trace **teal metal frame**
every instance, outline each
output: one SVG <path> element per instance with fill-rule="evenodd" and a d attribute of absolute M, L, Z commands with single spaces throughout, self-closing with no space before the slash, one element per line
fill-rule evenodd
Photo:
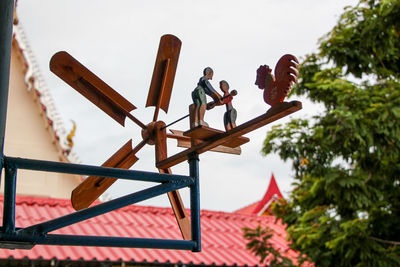
<path fill-rule="evenodd" d="M 197 153 L 189 156 L 189 176 L 156 173 L 94 166 L 10 157 L 4 156 L 4 142 L 7 108 L 10 67 L 14 0 L 0 0 L 0 115 L 0 176 L 4 168 L 4 193 L 3 222 L 0 228 L 0 248 L 9 249 L 30 249 L 36 245 L 98 246 L 111 247 L 149 248 L 190 250 L 194 252 L 201 252 L 200 209 L 199 186 L 199 159 Z M 16 192 L 18 169 L 86 175 L 90 175 L 140 181 L 155 182 L 160 184 L 146 189 L 63 216 L 24 228 L 18 228 L 15 224 Z M 192 240 L 155 239 L 147 238 L 96 236 L 68 235 L 51 234 L 51 232 L 105 213 L 157 196 L 180 189 L 186 187 L 190 187 L 191 229 Z"/>
<path fill-rule="evenodd" d="M 3 224 L 0 228 L 0 248 L 15 248 L 30 249 L 36 244 L 57 245 L 86 246 L 140 247 L 145 248 L 178 249 L 190 250 L 197 252 L 201 250 L 200 239 L 200 217 L 198 155 L 192 155 L 189 160 L 190 176 L 164 174 L 141 171 L 120 169 L 85 165 L 9 157 L 3 156 L 5 174 L 3 220 Z M 16 228 L 15 223 L 16 191 L 17 169 L 87 175 L 91 175 L 131 180 L 161 183 L 143 190 L 78 211 L 47 221 L 24 228 Z M 173 191 L 178 190 L 185 187 L 190 187 L 191 217 L 191 226 L 192 240 L 179 240 L 157 239 L 95 236 L 65 235 L 48 234 L 56 230 L 135 203 Z"/>

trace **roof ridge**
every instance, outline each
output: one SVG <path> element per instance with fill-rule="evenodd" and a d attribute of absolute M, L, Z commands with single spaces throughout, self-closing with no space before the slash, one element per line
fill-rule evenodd
<path fill-rule="evenodd" d="M 259 203 L 259 201 L 255 201 L 251 203 L 238 209 L 232 212 L 237 213 L 241 213 L 243 209 L 244 210 L 248 208 L 251 207 L 251 206 Z"/>
<path fill-rule="evenodd" d="M 263 221 L 267 220 L 275 220 L 275 216 L 261 216 L 254 214 L 244 214 L 232 212 L 219 211 L 215 211 L 203 209 L 200 211 L 200 215 L 203 217 L 232 220 L 232 219 L 241 220 L 259 220 Z M 68 199 L 51 198 L 32 196 L 16 196 L 16 204 L 24 204 L 32 206 L 34 205 L 43 206 L 49 206 L 56 207 L 54 206 L 67 207 L 72 207 L 70 200 Z M 164 214 L 168 213 L 173 214 L 172 208 L 168 207 L 161 207 L 142 205 L 132 205 L 119 209 L 120 212 L 140 212 L 149 213 L 153 212 L 159 214 Z M 0 194 L 0 202 L 4 202 L 4 196 Z M 102 202 L 96 201 L 95 204 L 99 204 Z M 190 210 L 187 210 L 188 214 L 190 214 Z"/>
<path fill-rule="evenodd" d="M 13 30 L 13 40 L 17 46 L 26 69 L 24 70 L 25 76 L 25 82 L 28 91 L 33 91 L 32 97 L 33 96 L 41 107 L 44 117 L 55 142 L 56 146 L 60 151 L 61 156 L 65 157 L 67 161 L 75 163 L 80 163 L 78 156 L 73 152 L 71 152 L 71 149 L 65 145 L 66 141 L 66 136 L 67 134 L 60 114 L 57 109 L 54 101 L 49 89 L 41 72 L 37 61 L 29 44 L 28 39 L 22 27 L 17 21 L 14 25 Z"/>

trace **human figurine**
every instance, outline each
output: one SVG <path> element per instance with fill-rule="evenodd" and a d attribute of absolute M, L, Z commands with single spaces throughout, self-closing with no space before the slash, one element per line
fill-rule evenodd
<path fill-rule="evenodd" d="M 226 105 L 226 111 L 224 114 L 224 122 L 225 130 L 227 131 L 231 129 L 236 127 L 236 123 L 237 113 L 236 109 L 234 109 L 232 104 L 233 96 L 237 93 L 234 89 L 230 95 L 229 92 L 229 85 L 227 81 L 223 80 L 221 81 L 220 82 L 220 88 L 223 93 L 223 98 L 222 102 Z"/>
<path fill-rule="evenodd" d="M 190 127 L 194 128 L 198 126 L 208 126 L 204 119 L 205 112 L 207 108 L 207 102 L 206 95 L 212 97 L 216 105 L 222 105 L 221 96 L 212 86 L 209 81 L 213 78 L 213 72 L 212 68 L 208 67 L 203 70 L 203 77 L 201 77 L 196 87 L 192 93 L 192 97 L 194 104 L 189 106 L 190 122 Z"/>

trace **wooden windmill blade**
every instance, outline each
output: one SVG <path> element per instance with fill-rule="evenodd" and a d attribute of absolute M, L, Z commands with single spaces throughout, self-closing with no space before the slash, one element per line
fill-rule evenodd
<path fill-rule="evenodd" d="M 155 149 L 156 162 L 167 157 L 167 152 L 165 123 L 158 121 L 157 120 L 160 108 L 164 110 L 167 114 L 174 81 L 181 47 L 181 42 L 176 36 L 170 35 L 165 35 L 161 37 L 155 64 L 151 83 L 146 104 L 146 107 L 151 106 L 155 106 L 155 110 L 153 118 L 154 125 Z M 167 194 L 183 238 L 186 240 L 191 240 L 191 230 L 189 217 L 186 213 L 183 202 L 178 191 L 172 191 Z M 163 169 L 158 168 L 160 173 L 164 173 L 173 174 L 169 168 Z"/>
<path fill-rule="evenodd" d="M 167 193 L 173 211 L 183 238 L 186 240 L 191 240 L 191 229 L 189 216 L 187 215 L 182 199 L 181 199 L 179 191 L 175 190 Z M 154 126 L 155 132 L 155 155 L 156 163 L 167 158 L 167 135 L 165 126 L 165 123 L 161 121 L 157 121 Z M 158 168 L 160 173 L 168 174 L 172 174 L 171 168 Z"/>
<path fill-rule="evenodd" d="M 179 191 L 175 190 L 167 193 L 171 206 L 178 224 L 181 233 L 184 240 L 191 240 L 191 227 L 190 220 L 188 214 L 187 214 L 182 200 Z M 172 174 L 172 172 L 169 167 L 168 169 L 159 169 L 159 172 L 162 173 Z"/>
<path fill-rule="evenodd" d="M 75 210 L 80 210 L 89 207 L 93 202 L 99 198 L 101 194 L 105 192 L 118 178 L 103 177 L 95 176 L 91 176 L 86 179 L 72 191 L 71 198 L 71 203 Z M 132 150 L 132 139 L 124 145 L 101 166 L 105 167 L 109 167 L 125 169 L 129 169 L 138 159 L 135 154 L 145 145 L 145 139 L 141 142 Z"/>
<path fill-rule="evenodd" d="M 124 126 L 126 117 L 134 117 L 129 113 L 133 110 L 137 108 L 118 93 L 78 61 L 65 51 L 61 51 L 52 56 L 50 63 L 50 70 L 58 76 L 73 88 L 102 110 L 111 117 L 123 126 Z M 140 125 L 143 129 L 143 125 Z"/>
<path fill-rule="evenodd" d="M 176 37 L 172 35 L 165 35 L 161 38 L 151 83 L 146 106 L 155 106 L 155 111 L 152 123 L 145 125 L 129 113 L 136 108 L 136 107 L 124 98 L 89 70 L 66 52 L 60 52 L 55 54 L 52 58 L 50 64 L 50 69 L 54 73 L 123 126 L 127 117 L 131 119 L 142 128 L 142 135 L 143 139 L 133 150 L 131 140 L 126 144 L 101 166 L 108 167 L 129 169 L 138 159 L 135 154 L 146 144 L 155 144 L 156 155 L 161 155 L 162 159 L 166 158 L 166 138 L 165 129 L 163 130 L 158 126 L 165 125 L 162 121 L 157 121 L 158 114 L 160 108 L 167 112 L 172 91 L 181 45 L 181 41 Z M 114 183 L 118 179 L 112 178 L 92 176 L 88 178 L 72 191 L 71 200 L 73 207 L 77 210 L 89 207 L 98 197 Z M 190 239 L 191 234 L 190 229 L 190 221 L 187 215 L 178 191 L 171 191 L 168 195 L 180 229 L 184 239 Z M 171 169 L 159 169 L 159 173 L 171 173 Z M 158 141 L 154 140 L 155 136 Z M 157 124 L 157 128 L 153 127 Z M 161 137 L 162 140 L 157 139 Z"/>
<path fill-rule="evenodd" d="M 156 121 L 158 116 L 159 110 L 161 107 L 167 114 L 173 85 L 178 62 L 181 46 L 181 42 L 176 36 L 172 35 L 165 35 L 161 37 L 158 51 L 154 69 L 150 87 L 146 104 L 146 107 L 152 106 L 156 107 L 154 115 L 153 121 Z"/>

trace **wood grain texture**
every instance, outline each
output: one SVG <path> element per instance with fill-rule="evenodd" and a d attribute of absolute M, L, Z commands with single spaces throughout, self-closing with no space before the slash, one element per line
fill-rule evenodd
<path fill-rule="evenodd" d="M 102 80 L 65 51 L 62 51 L 54 54 L 50 61 L 50 70 L 77 91 L 94 104 L 119 123 L 124 127 L 126 116 L 133 110 L 137 108 Z"/>
<path fill-rule="evenodd" d="M 198 126 L 188 131 L 184 132 L 183 135 L 194 139 L 198 139 L 203 141 L 207 141 L 214 137 L 218 134 L 223 134 L 226 132 L 219 130 L 215 129 L 205 126 Z M 227 147 L 234 148 L 244 144 L 250 141 L 250 139 L 246 137 L 241 136 L 237 136 L 237 137 L 231 139 L 225 142 L 223 145 Z"/>
<path fill-rule="evenodd" d="M 181 46 L 181 42 L 176 36 L 170 35 L 165 35 L 161 37 L 161 38 L 157 55 L 150 87 L 146 104 L 146 107 L 151 106 L 156 106 L 156 111 L 158 114 L 158 108 L 162 109 L 167 113 L 168 111 L 169 103 L 171 95 L 180 52 Z"/>
<path fill-rule="evenodd" d="M 176 139 L 177 141 L 177 145 L 178 147 L 189 148 L 191 147 L 191 138 L 183 135 L 183 131 L 175 130 L 171 129 L 169 130 L 173 133 L 171 134 L 167 134 L 167 137 Z M 210 151 L 231 154 L 240 155 L 241 153 L 241 149 L 239 146 L 233 148 L 222 145 L 217 146 L 217 147 L 210 149 Z"/>

